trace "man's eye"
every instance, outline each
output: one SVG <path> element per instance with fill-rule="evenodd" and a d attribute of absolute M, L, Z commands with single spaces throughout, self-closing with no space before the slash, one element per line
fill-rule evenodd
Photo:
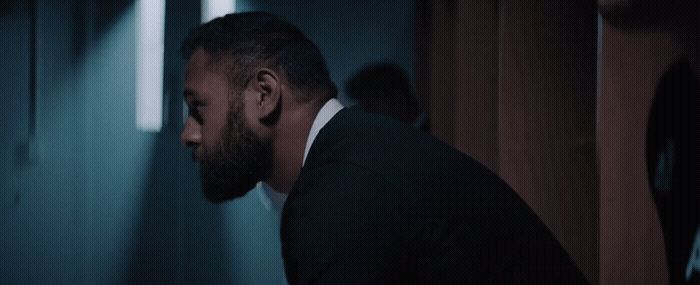
<path fill-rule="evenodd" d="M 189 107 L 189 115 L 191 116 L 199 122 L 201 123 L 202 122 L 201 109 L 202 105 L 198 103 L 194 103 L 193 105 Z"/>

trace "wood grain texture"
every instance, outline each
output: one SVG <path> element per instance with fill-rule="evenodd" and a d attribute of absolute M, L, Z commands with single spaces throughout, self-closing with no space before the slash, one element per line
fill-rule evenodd
<path fill-rule="evenodd" d="M 668 284 L 668 274 L 661 225 L 648 183 L 646 164 L 646 134 L 650 108 L 658 80 L 678 54 L 668 34 L 644 32 L 623 32 L 605 23 L 603 29 L 601 80 L 598 108 L 598 145 L 600 160 L 600 284 Z"/>
<path fill-rule="evenodd" d="M 585 1 L 573 2 L 567 1 L 501 1 L 500 18 L 500 47 L 498 127 L 499 143 L 499 173 L 537 213 L 555 234 L 590 281 L 597 280 L 597 242 L 598 176 L 596 167 L 595 138 L 597 15 L 595 3 Z"/>
<path fill-rule="evenodd" d="M 541 1 L 534 3 L 519 1 L 444 1 L 417 1 L 417 89 L 428 108 L 431 119 L 431 133 L 475 158 L 501 175 L 531 206 L 552 230 L 590 280 L 597 280 L 597 248 L 598 182 L 595 147 L 597 15 L 595 2 Z"/>
<path fill-rule="evenodd" d="M 419 96 L 428 107 L 431 123 L 430 128 L 433 135 L 475 158 L 493 170 L 497 171 L 497 133 L 497 107 L 498 97 L 497 88 L 498 66 L 498 7 L 497 2 L 485 0 L 475 1 L 418 1 L 417 38 L 417 88 Z"/>

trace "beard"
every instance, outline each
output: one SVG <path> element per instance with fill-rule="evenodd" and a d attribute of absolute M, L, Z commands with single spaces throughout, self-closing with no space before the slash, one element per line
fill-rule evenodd
<path fill-rule="evenodd" d="M 243 107 L 239 105 L 231 110 L 228 115 L 228 122 L 221 135 L 219 146 L 213 151 L 202 150 L 200 173 L 203 193 L 208 200 L 214 203 L 219 203 L 241 197 L 254 188 L 257 183 L 268 177 L 271 170 L 272 158 L 272 151 L 271 144 L 263 141 L 247 127 L 245 120 L 241 113 Z"/>

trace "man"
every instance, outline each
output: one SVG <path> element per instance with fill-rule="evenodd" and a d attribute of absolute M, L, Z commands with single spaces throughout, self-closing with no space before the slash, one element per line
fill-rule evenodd
<path fill-rule="evenodd" d="M 697 191 L 700 187 L 700 179 L 697 178 L 700 173 L 700 138 L 700 84 L 696 79 L 690 64 L 685 57 L 671 66 L 659 81 L 649 114 L 646 145 L 646 155 L 649 184 L 658 211 L 664 237 L 670 284 L 699 284 L 700 278 L 697 273 L 700 269 L 700 260 L 698 256 L 700 245 L 700 196 Z"/>
<path fill-rule="evenodd" d="M 287 279 L 292 284 L 458 283 L 586 283 L 584 278 L 547 228 L 516 194 L 491 172 L 467 156 L 415 129 L 397 122 L 353 108 L 344 108 L 335 98 L 336 92 L 318 48 L 295 27 L 267 13 L 254 12 L 228 15 L 213 20 L 192 31 L 183 43 L 182 52 L 187 61 L 184 93 L 191 112 L 181 136 L 182 142 L 194 149 L 194 158 L 200 163 L 203 193 L 214 203 L 242 196 L 259 181 L 264 181 L 277 191 L 289 194 L 283 209 L 281 232 L 282 249 Z"/>
<path fill-rule="evenodd" d="M 408 77 L 403 69 L 397 65 L 392 63 L 375 63 L 364 67 L 349 78 L 345 85 L 346 95 L 355 100 L 360 107 L 369 112 L 381 114 L 394 118 L 402 122 L 423 130 L 427 130 L 428 125 L 427 118 L 427 113 L 422 111 L 414 95 L 413 88 Z"/>

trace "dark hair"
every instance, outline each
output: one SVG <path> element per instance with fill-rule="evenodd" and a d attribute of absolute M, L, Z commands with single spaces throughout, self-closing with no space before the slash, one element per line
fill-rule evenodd
<path fill-rule="evenodd" d="M 346 82 L 345 87 L 347 95 L 354 99 L 359 100 L 382 97 L 389 99 L 398 99 L 412 102 L 415 101 L 411 84 L 409 79 L 404 70 L 396 64 L 390 63 L 375 63 L 365 66 L 356 73 Z"/>
<path fill-rule="evenodd" d="M 345 87 L 346 94 L 351 98 L 355 99 L 359 105 L 363 107 L 367 111 L 384 114 L 409 124 L 412 124 L 421 113 L 420 108 L 416 100 L 410 80 L 405 71 L 396 64 L 388 63 L 376 63 L 367 65 L 355 74 L 346 82 Z"/>
<path fill-rule="evenodd" d="M 264 12 L 247 12 L 230 14 L 212 20 L 196 28 L 190 32 L 183 42 L 180 50 L 183 57 L 188 60 L 195 50 L 201 48 L 217 58 L 217 64 L 221 63 L 233 84 L 245 84 L 253 74 L 247 74 L 254 66 L 268 64 L 273 68 L 280 68 L 286 75 L 290 84 L 297 88 L 304 90 L 322 90 L 326 98 L 310 98 L 308 92 L 303 92 L 300 101 L 309 101 L 315 99 L 325 99 L 336 96 L 337 92 L 335 85 L 331 80 L 325 62 L 318 47 L 303 34 L 298 28 L 274 15 Z"/>

